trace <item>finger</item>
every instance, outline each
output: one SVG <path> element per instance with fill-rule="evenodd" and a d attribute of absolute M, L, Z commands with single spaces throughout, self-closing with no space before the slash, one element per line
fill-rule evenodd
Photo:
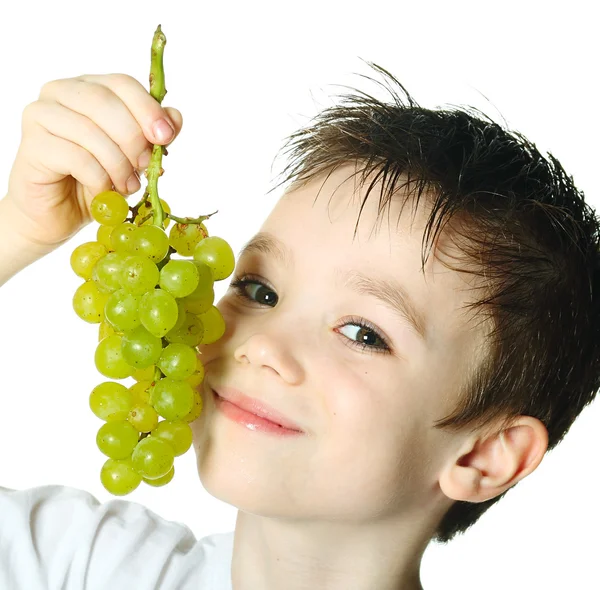
<path fill-rule="evenodd" d="M 134 167 L 139 168 L 139 156 L 151 146 L 138 122 L 132 113 L 119 97 L 114 94 L 111 89 L 103 85 L 84 81 L 79 79 L 68 79 L 55 81 L 45 84 L 40 94 L 40 101 L 45 102 L 54 101 L 65 107 L 90 119 L 98 126 L 118 145 Z"/>
<path fill-rule="evenodd" d="M 79 145 L 61 137 L 55 136 L 40 126 L 37 133 L 31 137 L 35 143 L 35 150 L 40 152 L 39 164 L 48 169 L 53 171 L 62 176 L 73 176 L 91 196 L 112 188 L 112 181 L 106 170 L 98 160 L 88 151 Z"/>
<path fill-rule="evenodd" d="M 135 188 L 128 184 L 134 172 L 134 168 L 128 158 L 117 144 L 91 119 L 55 102 L 48 102 L 38 101 L 28 106 L 30 119 L 53 135 L 62 138 L 81 147 L 91 154 L 107 173 L 113 184 L 121 194 L 130 194 L 140 188 L 139 183 Z"/>
<path fill-rule="evenodd" d="M 181 112 L 172 107 L 163 107 L 151 96 L 149 92 L 137 79 L 125 74 L 109 74 L 107 75 L 83 75 L 78 79 L 105 86 L 121 99 L 136 120 L 150 143 L 149 149 L 154 144 L 170 145 L 180 133 L 183 123 Z M 156 134 L 154 126 L 164 119 L 174 133 L 168 138 L 163 138 Z"/>
<path fill-rule="evenodd" d="M 136 79 L 129 75 L 116 73 L 117 74 L 91 75 L 83 75 L 72 79 L 99 85 L 110 89 L 126 106 L 134 117 L 149 143 L 166 145 L 176 138 L 182 126 L 182 118 L 180 112 L 174 109 L 178 122 L 174 121 L 170 118 L 168 110 L 160 105 L 157 100 L 152 97 L 147 89 Z M 165 137 L 157 133 L 157 124 L 172 135 Z M 168 123 L 167 127 L 160 125 L 164 120 Z"/>
<path fill-rule="evenodd" d="M 183 123 L 183 119 L 182 115 L 180 111 L 173 107 L 164 107 L 165 111 L 169 117 L 175 128 L 175 138 L 168 144 L 170 145 L 179 134 L 181 130 Z"/>
<path fill-rule="evenodd" d="M 85 81 L 95 83 L 109 88 L 129 109 L 143 131 L 145 136 L 150 143 L 165 145 L 173 140 L 182 126 L 176 127 L 167 112 L 140 82 L 133 77 L 126 74 L 116 73 L 115 74 L 93 75 L 84 75 L 77 78 Z M 156 125 L 165 119 L 173 134 L 168 137 L 162 137 L 156 130 Z"/>

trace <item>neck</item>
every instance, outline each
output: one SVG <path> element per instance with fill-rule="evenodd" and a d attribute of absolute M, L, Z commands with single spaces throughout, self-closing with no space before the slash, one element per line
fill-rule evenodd
<path fill-rule="evenodd" d="M 363 526 L 337 522 L 291 522 L 257 516 L 239 510 L 237 518 L 233 547 L 232 577 L 234 590 L 303 590 L 318 588 L 322 590 L 373 590 L 422 590 L 419 573 L 421 560 L 430 538 L 416 539 L 417 535 L 407 533 L 402 539 L 396 526 L 369 523 Z"/>

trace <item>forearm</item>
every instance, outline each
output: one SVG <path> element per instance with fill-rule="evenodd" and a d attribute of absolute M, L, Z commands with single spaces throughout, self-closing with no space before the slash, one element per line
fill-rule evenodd
<path fill-rule="evenodd" d="M 51 249 L 28 241 L 20 234 L 18 220 L 19 214 L 11 200 L 4 198 L 0 200 L 0 286 L 7 282 L 10 278 L 29 265 L 48 253 Z"/>

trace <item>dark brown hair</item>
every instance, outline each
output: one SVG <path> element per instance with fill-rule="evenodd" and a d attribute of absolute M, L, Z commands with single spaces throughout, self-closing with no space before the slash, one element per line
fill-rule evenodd
<path fill-rule="evenodd" d="M 382 182 L 379 198 L 380 216 L 398 189 L 405 188 L 408 197 L 427 198 L 432 208 L 423 236 L 421 261 L 424 269 L 427 249 L 445 228 L 461 251 L 462 265 L 445 267 L 480 279 L 481 297 L 469 304 L 476 316 L 491 321 L 485 359 L 466 376 L 453 411 L 433 426 L 445 429 L 478 429 L 494 424 L 499 428 L 509 427 L 514 418 L 524 414 L 539 419 L 549 431 L 549 450 L 558 445 L 582 410 L 592 402 L 600 385 L 600 290 L 599 221 L 559 162 L 550 153 L 545 158 L 530 141 L 517 132 L 507 130 L 476 109 L 456 107 L 432 110 L 420 107 L 394 76 L 379 66 L 368 63 L 385 78 L 382 82 L 363 76 L 384 88 L 392 98 L 386 103 L 358 90 L 341 96 L 337 105 L 325 109 L 306 126 L 288 137 L 281 151 L 288 160 L 276 188 L 287 182 L 299 187 L 313 178 L 347 164 L 356 164 L 362 187 L 371 178 L 363 203 L 368 199 L 376 182 Z M 432 540 L 445 543 L 466 530 L 507 491 L 494 498 L 480 503 L 456 501 L 442 519 Z"/>

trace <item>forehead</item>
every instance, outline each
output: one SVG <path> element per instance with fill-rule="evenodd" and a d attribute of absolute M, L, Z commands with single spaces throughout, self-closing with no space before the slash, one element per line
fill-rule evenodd
<path fill-rule="evenodd" d="M 302 187 L 287 191 L 280 199 L 260 230 L 276 236 L 293 247 L 304 239 L 307 247 L 302 250 L 308 253 L 318 244 L 329 261 L 339 259 L 350 260 L 355 264 L 363 263 L 370 267 L 380 261 L 390 270 L 389 262 L 400 256 L 406 266 L 421 265 L 420 255 L 423 232 L 427 218 L 426 205 L 422 204 L 415 210 L 410 200 L 402 211 L 403 194 L 399 191 L 398 198 L 394 197 L 381 211 L 380 197 L 381 185 L 376 183 L 365 201 L 368 183 L 361 187 L 353 175 L 354 167 L 346 166 L 314 179 Z"/>
<path fill-rule="evenodd" d="M 423 270 L 421 257 L 423 235 L 429 212 L 429 203 L 423 199 L 416 208 L 413 200 L 405 201 L 405 195 L 400 190 L 384 210 L 380 210 L 380 184 L 375 184 L 368 199 L 363 201 L 370 182 L 361 187 L 354 175 L 354 166 L 347 166 L 313 180 L 301 187 L 285 192 L 259 231 L 274 235 L 292 252 L 300 272 L 310 273 L 324 285 L 353 269 L 369 275 L 392 279 L 403 285 L 411 299 L 417 302 L 437 334 L 464 328 L 467 320 L 463 308 L 468 300 L 465 288 L 471 288 L 471 277 L 446 268 L 441 261 L 445 255 L 433 249 Z M 441 233 L 439 239 L 444 241 L 444 252 L 457 254 Z"/>

